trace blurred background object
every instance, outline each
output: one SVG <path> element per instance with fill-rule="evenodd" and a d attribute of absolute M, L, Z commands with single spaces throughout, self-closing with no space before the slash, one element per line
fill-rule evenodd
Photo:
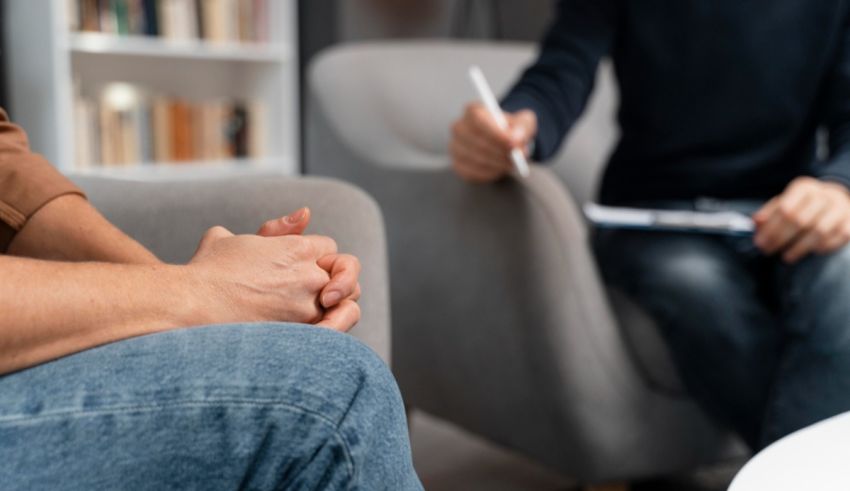
<path fill-rule="evenodd" d="M 507 41 L 535 41 L 539 39 L 552 18 L 557 0 L 527 0 L 519 2 L 515 0 L 298 0 L 301 22 L 301 39 L 302 63 L 308 63 L 315 53 L 333 44 L 344 42 L 394 38 L 443 38 L 488 39 Z"/>
<path fill-rule="evenodd" d="M 62 171 L 139 178 L 175 176 L 190 178 L 270 172 L 293 175 L 300 172 L 299 66 L 297 5 L 295 1 L 251 0 L 9 0 L 2 3 L 5 50 L 3 60 L 8 91 L 7 105 L 12 119 L 28 132 L 33 150 L 42 154 Z"/>
<path fill-rule="evenodd" d="M 552 19 L 558 0 L 305 0 L 299 0 L 300 37 L 299 41 L 301 84 L 302 88 L 307 67 L 318 52 L 333 45 L 341 43 L 377 40 L 426 38 L 433 39 L 458 39 L 536 42 L 541 38 Z M 302 89 L 302 115 L 305 102 L 304 93 Z"/>

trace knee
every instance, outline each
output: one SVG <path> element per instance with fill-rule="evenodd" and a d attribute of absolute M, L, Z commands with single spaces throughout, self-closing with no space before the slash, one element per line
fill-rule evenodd
<path fill-rule="evenodd" d="M 850 353 L 850 246 L 830 255 L 811 257 L 796 266 L 787 300 L 789 310 L 788 323 L 790 329 L 802 335 L 803 342 L 815 350 L 827 353 Z"/>
<path fill-rule="evenodd" d="M 730 294 L 736 283 L 728 267 L 714 257 L 703 255 L 695 251 L 681 253 L 657 260 L 651 269 L 644 272 L 645 294 L 657 297 L 657 301 L 677 305 L 687 311 L 714 310 L 724 303 L 724 297 Z"/>
<path fill-rule="evenodd" d="M 388 366 L 373 350 L 351 336 L 325 331 L 320 334 L 328 356 L 320 360 L 314 360 L 318 365 L 314 369 L 326 372 L 325 377 L 335 378 L 342 381 L 340 398 L 355 410 L 388 413 L 403 412 L 403 405 L 396 381 Z"/>
<path fill-rule="evenodd" d="M 656 321 L 667 339 L 677 345 L 683 343 L 708 349 L 712 347 L 730 353 L 748 353 L 764 347 L 766 334 L 750 335 L 749 330 L 740 328 L 758 311 L 758 307 L 752 304 L 756 299 L 752 284 L 731 264 L 716 256 L 702 253 L 697 247 L 691 250 L 678 250 L 663 257 L 658 257 L 644 268 L 636 280 L 638 287 L 631 293 Z"/>
<path fill-rule="evenodd" d="M 397 385 L 389 367 L 373 350 L 352 336 L 336 333 L 330 333 L 328 340 L 331 344 L 328 351 L 339 357 L 349 375 L 361 386 L 367 386 L 371 389 L 381 392 L 398 393 Z"/>
<path fill-rule="evenodd" d="M 793 278 L 798 296 L 821 298 L 825 302 L 846 304 L 850 294 L 850 245 L 832 254 L 819 256 L 811 256 L 794 267 Z"/>

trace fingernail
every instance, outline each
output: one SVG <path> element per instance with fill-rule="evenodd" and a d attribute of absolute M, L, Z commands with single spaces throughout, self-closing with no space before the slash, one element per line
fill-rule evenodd
<path fill-rule="evenodd" d="M 341 301 L 342 297 L 341 293 L 334 291 L 326 293 L 323 300 L 323 304 L 326 306 L 336 305 Z"/>
<path fill-rule="evenodd" d="M 302 221 L 307 211 L 303 208 L 285 217 L 284 221 L 290 224 L 296 224 Z"/>
<path fill-rule="evenodd" d="M 525 131 L 521 128 L 517 128 L 513 130 L 512 134 L 514 139 L 518 141 L 520 141 L 524 140 L 525 136 Z"/>

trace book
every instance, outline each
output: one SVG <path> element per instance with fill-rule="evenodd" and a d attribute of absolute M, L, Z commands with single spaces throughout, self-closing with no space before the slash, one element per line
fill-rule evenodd
<path fill-rule="evenodd" d="M 115 32 L 120 35 L 127 35 L 131 33 L 130 22 L 130 15 L 128 1 L 130 0 L 111 0 L 111 10 L 114 17 Z"/>
<path fill-rule="evenodd" d="M 98 0 L 80 0 L 77 6 L 79 10 L 78 16 L 80 19 L 80 28 L 84 31 L 98 32 L 101 30 L 100 23 L 100 12 Z M 73 16 L 73 12 L 68 14 Z"/>
<path fill-rule="evenodd" d="M 204 39 L 215 42 L 222 42 L 226 40 L 226 31 L 223 7 L 223 0 L 201 0 L 202 30 Z"/>
<path fill-rule="evenodd" d="M 154 152 L 154 156 L 153 160 L 157 162 L 167 162 L 172 160 L 172 152 L 173 144 L 172 139 L 173 131 L 171 126 L 170 107 L 170 100 L 164 97 L 156 97 L 152 104 L 152 133 Z"/>
<path fill-rule="evenodd" d="M 143 0 L 144 29 L 144 33 L 149 36 L 160 36 L 158 6 L 160 0 Z"/>
<path fill-rule="evenodd" d="M 69 29 L 113 34 L 121 36 L 134 35 L 156 36 L 168 39 L 181 40 L 201 39 L 217 42 L 266 42 L 269 38 L 268 14 L 269 10 L 269 0 L 68 0 Z"/>
<path fill-rule="evenodd" d="M 191 161 L 194 155 L 193 140 L 193 134 L 191 110 L 188 104 L 182 101 L 172 101 L 170 108 L 170 112 L 172 132 L 172 143 L 171 156 L 174 162 L 182 162 Z"/>
<path fill-rule="evenodd" d="M 99 28 L 100 32 L 111 34 L 118 34 L 118 29 L 117 20 L 115 15 L 114 4 L 112 0 L 99 0 L 97 3 L 99 23 Z"/>
<path fill-rule="evenodd" d="M 93 163 L 99 159 L 95 157 L 95 151 L 93 137 L 97 132 L 95 116 L 94 112 L 95 108 L 92 102 L 79 96 L 75 98 L 74 113 L 75 151 L 75 164 L 77 168 L 81 170 L 88 169 Z"/>
<path fill-rule="evenodd" d="M 80 0 L 66 0 L 66 6 L 68 17 L 68 22 L 69 28 L 72 32 L 77 31 L 81 29 L 81 18 L 82 12 L 80 2 Z"/>
<path fill-rule="evenodd" d="M 77 94 L 74 99 L 75 143 L 75 160 L 77 168 L 84 169 L 95 165 L 114 166 L 195 162 L 202 163 L 234 159 L 258 159 L 267 155 L 268 111 L 264 102 L 255 100 L 247 101 L 218 99 L 202 101 L 187 100 L 156 94 L 127 83 L 106 84 L 95 99 L 90 99 Z"/>

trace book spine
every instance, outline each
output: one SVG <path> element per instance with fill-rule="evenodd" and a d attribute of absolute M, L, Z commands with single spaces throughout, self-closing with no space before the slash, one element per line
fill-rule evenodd
<path fill-rule="evenodd" d="M 193 135 L 191 112 L 189 106 L 185 102 L 180 101 L 172 103 L 172 109 L 171 122 L 173 130 L 173 148 L 172 152 L 175 161 L 180 162 L 184 162 L 192 160 L 194 154 L 192 145 Z"/>
<path fill-rule="evenodd" d="M 117 26 L 114 7 L 113 0 L 98 0 L 98 14 L 100 25 L 100 31 L 106 33 L 113 34 L 117 33 Z"/>
<path fill-rule="evenodd" d="M 68 22 L 68 26 L 71 32 L 79 31 L 82 24 L 82 14 L 80 0 L 66 0 L 66 9 Z"/>
<path fill-rule="evenodd" d="M 239 40 L 239 9 L 238 0 L 222 0 L 224 11 L 223 10 L 224 31 L 224 39 L 229 42 L 235 42 Z"/>
<path fill-rule="evenodd" d="M 157 0 L 143 0 L 144 31 L 144 34 L 150 36 L 160 36 L 159 24 L 158 3 Z"/>
<path fill-rule="evenodd" d="M 123 166 L 128 166 L 138 164 L 140 160 L 139 143 L 138 139 L 139 133 L 138 107 L 133 107 L 120 112 L 121 125 L 120 130 L 120 154 L 119 163 Z"/>
<path fill-rule="evenodd" d="M 239 20 L 239 40 L 242 42 L 255 42 L 253 5 L 253 0 L 238 0 Z"/>
<path fill-rule="evenodd" d="M 202 6 L 200 12 L 202 25 L 203 39 L 211 41 L 221 41 L 221 32 L 218 25 L 217 14 L 218 16 L 217 4 L 216 0 L 201 0 Z"/>
<path fill-rule="evenodd" d="M 100 22 L 98 6 L 98 0 L 81 0 L 80 7 L 81 29 L 84 31 L 96 32 L 100 31 Z"/>
<path fill-rule="evenodd" d="M 101 153 L 101 164 L 104 166 L 111 166 L 116 163 L 115 146 L 113 136 L 116 127 L 116 123 L 112 110 L 101 100 L 99 111 L 99 117 L 101 132 L 100 137 Z"/>
<path fill-rule="evenodd" d="M 127 35 L 131 32 L 129 16 L 129 11 L 128 0 L 112 0 L 112 9 L 115 19 L 116 33 L 120 35 Z"/>
<path fill-rule="evenodd" d="M 199 39 L 205 39 L 206 37 L 204 17 L 204 0 L 194 0 L 194 16 L 196 36 Z"/>
<path fill-rule="evenodd" d="M 152 108 L 149 102 L 144 103 L 137 108 L 138 116 L 138 131 L 136 136 L 138 144 L 138 157 L 137 161 L 145 164 L 149 164 L 153 163 L 155 159 L 154 155 L 153 140 L 152 117 Z"/>
<path fill-rule="evenodd" d="M 248 134 L 248 112 L 245 106 L 241 102 L 234 105 L 232 116 L 233 118 L 233 125 L 232 142 L 234 150 L 234 156 L 238 158 L 244 158 L 248 157 L 248 147 L 249 143 Z"/>
<path fill-rule="evenodd" d="M 89 168 L 93 161 L 93 150 L 90 145 L 92 140 L 91 133 L 94 129 L 91 125 L 92 104 L 87 100 L 78 96 L 75 100 L 74 108 L 75 134 L 75 167 L 79 170 L 83 170 Z"/>
<path fill-rule="evenodd" d="M 268 11 L 268 0 L 254 0 L 253 10 L 254 42 L 270 42 Z"/>
<path fill-rule="evenodd" d="M 158 24 L 160 31 L 160 35 L 164 38 L 169 39 L 173 39 L 175 36 L 173 19 L 174 17 L 174 0 L 158 0 Z"/>
<path fill-rule="evenodd" d="M 265 105 L 258 101 L 252 101 L 248 106 L 248 156 L 255 159 L 261 159 L 267 156 L 267 139 L 268 130 L 266 109 Z"/>
<path fill-rule="evenodd" d="M 133 35 L 144 35 L 145 32 L 144 0 L 126 0 L 128 7 L 129 33 Z"/>
<path fill-rule="evenodd" d="M 172 161 L 174 158 L 172 151 L 174 145 L 172 140 L 173 132 L 171 121 L 170 107 L 171 103 L 165 98 L 160 97 L 153 100 L 153 132 L 154 160 L 159 163 Z"/>

